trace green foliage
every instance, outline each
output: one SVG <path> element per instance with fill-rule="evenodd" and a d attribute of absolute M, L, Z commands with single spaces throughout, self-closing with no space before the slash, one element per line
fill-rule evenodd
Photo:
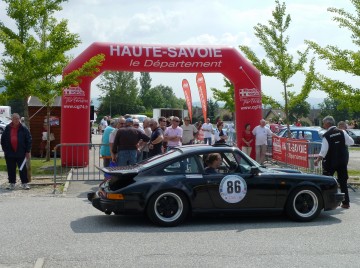
<path fill-rule="evenodd" d="M 219 106 L 217 102 L 215 102 L 211 99 L 209 99 L 207 103 L 207 114 L 208 118 L 210 118 L 213 123 L 215 119 L 219 117 Z"/>
<path fill-rule="evenodd" d="M 289 53 L 287 47 L 290 39 L 285 33 L 289 28 L 291 20 L 291 16 L 286 14 L 286 7 L 285 3 L 280 4 L 278 0 L 275 0 L 276 5 L 275 9 L 272 13 L 273 19 L 268 21 L 268 25 L 258 23 L 254 28 L 255 32 L 255 36 L 259 39 L 259 43 L 265 51 L 265 55 L 266 59 L 259 59 L 249 46 L 239 46 L 240 49 L 246 56 L 263 75 L 273 77 L 282 82 L 283 86 L 283 93 L 285 101 L 285 113 L 287 118 L 289 118 L 289 112 L 294 104 L 291 103 L 303 102 L 308 97 L 309 93 L 313 86 L 315 78 L 314 75 L 313 66 L 314 62 L 312 61 L 308 72 L 305 71 L 304 66 L 307 62 L 308 48 L 303 52 L 297 51 L 297 60 L 294 59 L 294 56 Z M 288 89 L 290 86 L 289 81 L 297 72 L 305 72 L 306 77 L 305 83 L 300 94 L 296 95 L 295 92 L 290 93 Z M 266 96 L 263 100 L 267 100 L 267 104 L 278 106 L 281 106 L 270 97 Z"/>
<path fill-rule="evenodd" d="M 312 41 L 306 41 L 310 48 L 318 55 L 319 59 L 324 60 L 327 64 L 329 69 L 335 71 L 340 71 L 355 76 L 360 76 L 360 56 L 359 51 L 353 51 L 346 49 L 341 49 L 332 45 L 327 45 L 325 48 Z M 331 99 L 341 100 L 338 108 L 342 111 L 345 107 L 352 112 L 360 112 L 360 89 L 350 85 L 349 84 L 321 74 L 317 74 L 318 80 L 318 89 L 325 91 Z M 328 8 L 328 11 L 334 14 L 333 20 L 338 23 L 339 27 L 347 29 L 351 32 L 351 40 L 355 45 L 360 46 L 360 32 L 359 28 L 360 22 L 360 0 L 350 0 L 354 6 L 355 14 L 351 14 L 343 9 L 333 8 Z"/>
<path fill-rule="evenodd" d="M 216 101 L 221 101 L 225 103 L 224 108 L 225 109 L 229 110 L 231 112 L 235 112 L 234 93 L 234 87 L 232 83 L 228 79 L 224 78 L 225 85 L 223 86 L 228 89 L 226 90 L 228 91 L 222 91 L 215 88 L 211 88 L 212 93 L 213 91 L 213 96 Z"/>
<path fill-rule="evenodd" d="M 137 99 L 138 95 L 137 81 L 134 77 L 134 72 L 104 72 L 100 78 L 100 83 L 97 84 L 98 88 L 104 93 L 104 97 L 100 97 L 101 103 L 99 110 L 99 115 L 105 115 L 109 114 L 112 115 L 119 114 L 123 115 L 128 113 L 133 114 L 142 112 L 146 109 L 139 104 Z"/>
<path fill-rule="evenodd" d="M 50 108 L 55 97 L 61 95 L 62 89 L 79 83 L 80 77 L 91 76 L 104 59 L 104 55 L 99 55 L 93 58 L 77 70 L 65 76 L 62 80 L 57 78 L 61 77 L 64 67 L 69 63 L 70 59 L 65 53 L 78 45 L 80 42 L 78 35 L 70 33 L 67 28 L 67 22 L 63 20 L 59 22 L 52 16 L 54 12 L 62 10 L 61 4 L 67 0 L 4 0 L 8 4 L 7 11 L 7 15 L 15 21 L 18 32 L 14 32 L 0 21 L 0 42 L 4 44 L 5 48 L 4 56 L 1 60 L 1 69 L 4 73 L 6 90 L 6 94 L 9 99 L 21 99 L 24 107 L 24 115 L 28 126 L 28 113 L 27 100 L 29 96 L 36 96 L 46 105 Z"/>
<path fill-rule="evenodd" d="M 327 98 L 322 101 L 324 102 L 319 104 L 320 108 L 320 115 L 323 117 L 330 115 L 333 116 L 336 121 L 337 122 L 351 119 L 353 115 L 345 106 L 346 100 Z"/>

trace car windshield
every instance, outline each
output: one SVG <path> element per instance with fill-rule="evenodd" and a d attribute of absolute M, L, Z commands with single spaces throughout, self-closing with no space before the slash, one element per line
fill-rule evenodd
<path fill-rule="evenodd" d="M 153 157 L 149 158 L 138 163 L 142 168 L 148 168 L 153 166 L 173 159 L 181 155 L 182 153 L 182 152 L 176 149 L 174 149 L 164 154 L 157 155 Z"/>

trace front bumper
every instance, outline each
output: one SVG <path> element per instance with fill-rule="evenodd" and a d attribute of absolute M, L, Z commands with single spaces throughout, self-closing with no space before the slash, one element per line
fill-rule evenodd
<path fill-rule="evenodd" d="M 344 193 L 335 193 L 331 195 L 328 201 L 325 205 L 324 203 L 324 209 L 325 211 L 329 210 L 333 210 L 337 208 L 341 203 L 344 199 L 345 195 Z"/>

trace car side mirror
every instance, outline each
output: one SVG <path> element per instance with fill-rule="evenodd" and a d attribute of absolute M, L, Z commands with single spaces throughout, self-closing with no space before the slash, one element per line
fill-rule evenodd
<path fill-rule="evenodd" d="M 251 166 L 250 173 L 251 174 L 255 176 L 256 174 L 256 176 L 259 175 L 260 170 L 259 169 L 259 168 L 255 166 Z"/>

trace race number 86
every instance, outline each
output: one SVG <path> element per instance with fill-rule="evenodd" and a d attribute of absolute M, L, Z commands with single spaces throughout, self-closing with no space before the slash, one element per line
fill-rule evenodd
<path fill-rule="evenodd" d="M 219 188 L 219 192 L 223 200 L 229 203 L 235 203 L 239 202 L 246 196 L 247 190 L 247 186 L 246 182 L 241 176 L 235 175 L 228 175 L 223 178 L 220 184 Z"/>

